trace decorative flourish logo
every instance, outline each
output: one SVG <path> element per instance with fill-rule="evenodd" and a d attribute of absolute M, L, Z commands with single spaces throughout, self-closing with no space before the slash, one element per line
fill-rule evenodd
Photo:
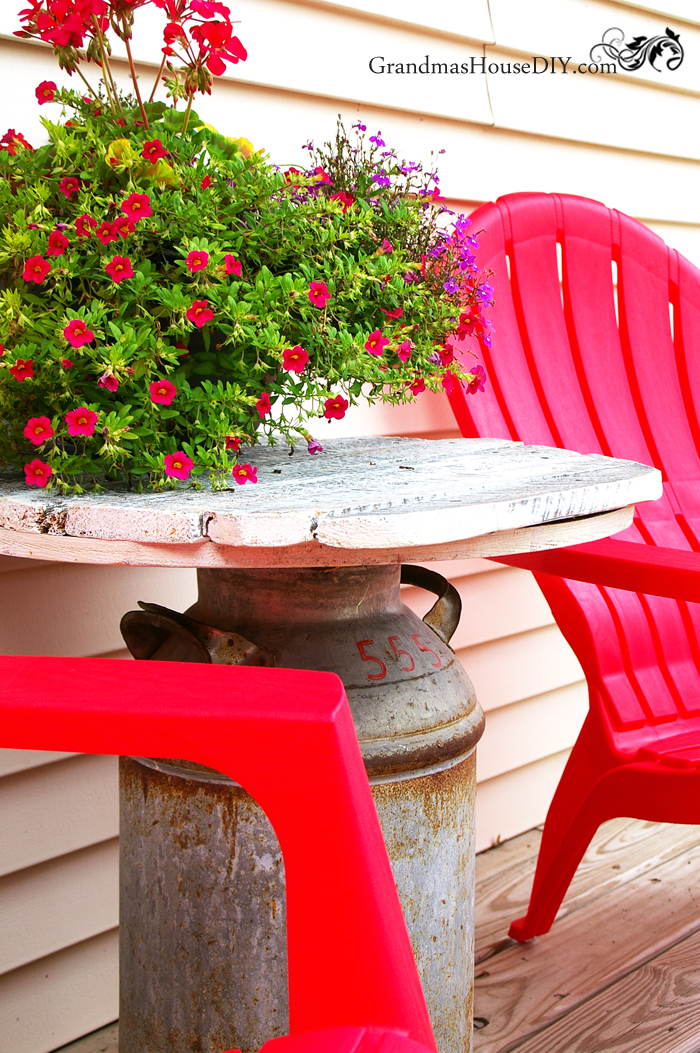
<path fill-rule="evenodd" d="M 652 37 L 638 36 L 626 44 L 624 38 L 624 33 L 621 29 L 613 27 L 605 31 L 601 41 L 590 49 L 589 57 L 595 62 L 600 62 L 604 56 L 615 61 L 625 71 L 639 70 L 647 61 L 658 72 L 665 70 L 675 71 L 684 60 L 684 51 L 679 38 L 679 34 L 667 27 L 665 33 Z"/>

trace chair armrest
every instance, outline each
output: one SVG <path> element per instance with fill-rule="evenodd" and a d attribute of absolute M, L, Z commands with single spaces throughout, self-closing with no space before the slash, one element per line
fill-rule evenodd
<path fill-rule="evenodd" d="M 625 590 L 695 602 L 700 602 L 700 553 L 611 539 L 605 539 L 574 546 L 508 556 L 492 557 L 494 561 L 546 574 Z"/>

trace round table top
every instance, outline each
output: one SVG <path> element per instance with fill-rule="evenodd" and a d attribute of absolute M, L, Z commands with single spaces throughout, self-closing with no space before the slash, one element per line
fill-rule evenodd
<path fill-rule="evenodd" d="M 64 497 L 52 492 L 30 490 L 16 480 L 0 480 L 0 554 L 70 562 L 192 567 L 261 566 L 323 566 L 392 563 L 507 554 L 578 543 L 614 534 L 630 523 L 634 504 L 661 496 L 661 475 L 656 469 L 629 461 L 495 439 L 424 440 L 405 438 L 362 438 L 328 442 L 322 454 L 310 455 L 299 447 L 291 456 L 288 447 L 256 447 L 248 455 L 258 468 L 258 482 L 215 492 L 184 487 L 159 493 L 113 492 Z"/>

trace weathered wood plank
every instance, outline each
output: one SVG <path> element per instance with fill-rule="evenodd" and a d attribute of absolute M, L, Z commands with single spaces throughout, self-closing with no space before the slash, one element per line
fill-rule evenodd
<path fill-rule="evenodd" d="M 160 544 L 27 533 L 0 528 L 0 553 L 66 563 L 187 568 L 204 567 L 284 567 L 382 565 L 477 558 L 527 552 L 578 544 L 616 534 L 631 524 L 634 510 L 633 505 L 617 510 L 574 519 L 488 534 L 484 536 L 441 544 L 427 544 L 415 547 L 401 546 L 385 549 L 340 549 L 312 542 L 284 547 L 239 547 L 215 544 L 205 538 L 193 544 Z"/>
<path fill-rule="evenodd" d="M 571 913 L 586 908 L 595 901 L 671 859 L 700 844 L 700 827 L 652 823 L 619 817 L 606 823 L 600 827 L 579 866 L 562 905 L 557 921 Z M 476 934 L 476 956 L 482 961 L 502 945 L 511 921 L 525 913 L 529 899 L 541 834 L 536 829 L 477 857 Z"/>
<path fill-rule="evenodd" d="M 661 477 L 657 469 L 627 461 L 491 439 L 428 440 L 387 438 L 361 438 L 329 442 L 323 453 L 312 458 L 302 453 L 290 458 L 287 449 L 263 446 L 249 452 L 258 469 L 258 484 L 216 492 L 185 489 L 156 494 L 113 493 L 64 498 L 59 495 L 29 493 L 6 480 L 0 483 L 0 528 L 18 533 L 63 535 L 111 541 L 132 541 L 180 545 L 200 542 L 205 537 L 222 546 L 279 548 L 313 542 L 335 548 L 365 550 L 440 545 L 493 533 L 608 511 L 661 496 Z"/>
<path fill-rule="evenodd" d="M 573 1010 L 632 971 L 650 961 L 681 940 L 700 931 L 700 918 L 697 907 L 697 888 L 700 877 L 700 846 L 696 846 L 617 888 L 613 903 L 608 895 L 597 898 L 585 911 L 577 910 L 558 921 L 549 934 L 526 944 L 514 944 L 486 961 L 475 982 L 475 1016 L 489 1020 L 488 1026 L 475 1034 L 475 1050 L 479 1053 L 503 1053 Z"/>
<path fill-rule="evenodd" d="M 516 1047 L 519 1053 L 612 1053 L 698 1053 L 700 1031 L 700 934 L 695 933 L 674 946 L 566 1016 L 563 1020 L 544 1030 Z"/>

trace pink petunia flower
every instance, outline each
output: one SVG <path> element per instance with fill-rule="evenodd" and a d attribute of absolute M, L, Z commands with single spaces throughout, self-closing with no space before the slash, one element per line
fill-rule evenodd
<path fill-rule="evenodd" d="M 309 299 L 314 306 L 321 308 L 325 307 L 326 303 L 330 298 L 330 294 L 325 282 L 319 281 L 312 281 L 308 293 Z"/>
<path fill-rule="evenodd" d="M 282 365 L 285 370 L 297 373 L 302 373 L 309 360 L 309 355 L 307 351 L 299 345 L 295 345 L 294 347 L 285 349 L 283 353 L 283 360 Z"/>
<path fill-rule="evenodd" d="M 98 414 L 86 407 L 82 406 L 70 411 L 66 414 L 66 420 L 69 435 L 74 436 L 82 435 L 87 436 L 93 435 L 95 431 L 95 426 L 98 418 Z"/>
<path fill-rule="evenodd" d="M 237 453 L 239 452 L 242 439 L 238 436 L 226 436 L 225 440 L 226 448 L 227 450 L 231 450 Z"/>
<path fill-rule="evenodd" d="M 15 365 L 10 367 L 9 371 L 15 378 L 19 382 L 34 377 L 33 364 L 33 359 L 26 360 L 18 359 Z"/>
<path fill-rule="evenodd" d="M 52 474 L 52 468 L 47 464 L 38 459 L 34 459 L 31 463 L 24 465 L 25 479 L 26 484 L 30 486 L 34 485 L 42 487 L 45 487 L 49 478 Z"/>
<path fill-rule="evenodd" d="M 411 340 L 405 340 L 397 349 L 397 355 L 402 362 L 406 362 L 410 358 L 413 347 Z"/>
<path fill-rule="evenodd" d="M 119 380 L 111 371 L 107 371 L 97 380 L 98 387 L 106 389 L 114 393 L 119 387 Z"/>
<path fill-rule="evenodd" d="M 316 167 L 314 170 L 314 178 L 316 182 L 322 183 L 328 185 L 332 185 L 332 181 L 329 175 L 324 169 L 320 167 Z"/>
<path fill-rule="evenodd" d="M 77 348 L 89 343 L 94 339 L 94 332 L 88 329 L 86 323 L 81 319 L 72 319 L 64 329 L 63 334 L 65 338 L 72 346 Z"/>
<path fill-rule="evenodd" d="M 84 214 L 75 219 L 75 225 L 76 235 L 80 238 L 88 238 L 91 236 L 91 232 L 98 226 L 97 221 L 88 214 Z"/>
<path fill-rule="evenodd" d="M 455 384 L 455 378 L 451 371 L 448 370 L 443 376 L 441 382 L 444 389 L 447 395 L 449 395 L 453 392 Z"/>
<path fill-rule="evenodd" d="M 233 274 L 240 277 L 242 274 L 242 262 L 230 254 L 226 254 L 224 258 L 224 266 L 227 274 Z"/>
<path fill-rule="evenodd" d="M 480 364 L 476 364 L 470 368 L 470 372 L 473 376 L 473 380 L 467 384 L 467 394 L 474 394 L 485 389 L 486 378 L 486 373 L 484 367 Z"/>
<path fill-rule="evenodd" d="M 149 218 L 152 214 L 152 209 L 150 203 L 150 198 L 148 194 L 141 194 L 134 192 L 121 204 L 121 209 L 134 224 L 144 218 Z"/>
<path fill-rule="evenodd" d="M 40 105 L 53 101 L 58 90 L 55 82 L 44 80 L 39 84 L 35 90 L 35 94 L 39 104 Z"/>
<path fill-rule="evenodd" d="M 329 419 L 343 419 L 350 403 L 339 394 L 326 400 L 324 404 L 325 405 L 324 416 Z"/>
<path fill-rule="evenodd" d="M 383 308 L 379 308 L 385 315 L 387 319 L 398 319 L 402 317 L 404 312 L 402 308 L 397 308 L 393 310 L 388 310 Z"/>
<path fill-rule="evenodd" d="M 380 247 L 377 251 L 379 255 L 392 254 L 394 251 L 393 245 L 391 243 L 388 239 L 384 238 Z"/>
<path fill-rule="evenodd" d="M 111 242 L 118 240 L 118 235 L 113 224 L 107 221 L 103 221 L 95 231 L 95 235 L 104 246 Z"/>
<path fill-rule="evenodd" d="M 424 379 L 418 376 L 410 385 L 411 392 L 415 395 L 419 394 L 426 390 L 426 387 Z"/>
<path fill-rule="evenodd" d="M 80 179 L 74 176 L 65 176 L 58 185 L 58 190 L 68 198 L 70 198 L 74 193 L 78 193 L 80 189 L 81 183 Z"/>
<path fill-rule="evenodd" d="M 186 311 L 186 318 L 200 329 L 208 322 L 214 318 L 214 312 L 209 308 L 207 300 L 195 300 L 190 308 Z"/>
<path fill-rule="evenodd" d="M 64 254 L 69 246 L 69 240 L 60 230 L 54 230 L 49 236 L 48 241 L 47 256 L 60 256 Z"/>
<path fill-rule="evenodd" d="M 232 475 L 238 485 L 243 485 L 248 482 L 253 483 L 257 483 L 257 468 L 249 464 L 236 464 L 232 470 Z"/>
<path fill-rule="evenodd" d="M 193 273 L 197 272 L 204 269 L 208 266 L 209 258 L 209 254 L 204 251 L 190 251 L 185 260 L 187 268 Z"/>
<path fill-rule="evenodd" d="M 390 343 L 388 338 L 383 337 L 381 331 L 377 329 L 370 334 L 365 344 L 365 349 L 369 351 L 372 355 L 381 356 L 385 347 Z"/>
<path fill-rule="evenodd" d="M 174 477 L 186 481 L 194 464 L 193 460 L 182 451 L 176 451 L 175 453 L 164 455 L 164 466 L 165 474 L 170 477 Z"/>
<path fill-rule="evenodd" d="M 133 277 L 133 269 L 130 259 L 126 257 L 115 255 L 109 263 L 105 267 L 106 271 L 115 283 L 119 283 L 122 281 Z"/>
<path fill-rule="evenodd" d="M 454 360 L 454 348 L 450 345 L 446 345 L 439 350 L 441 365 L 450 365 Z"/>
<path fill-rule="evenodd" d="M 323 448 L 321 444 L 316 440 L 312 437 L 307 438 L 307 449 L 309 454 L 313 455 L 319 452 L 323 452 Z"/>
<path fill-rule="evenodd" d="M 35 417 L 29 419 L 23 431 L 24 436 L 34 445 L 38 446 L 52 437 L 55 433 L 50 420 L 45 416 Z"/>
<path fill-rule="evenodd" d="M 22 277 L 27 282 L 33 282 L 41 285 L 51 269 L 51 264 L 43 258 L 40 254 L 26 259 L 24 270 Z"/>
<path fill-rule="evenodd" d="M 271 413 L 271 404 L 270 397 L 268 393 L 263 392 L 255 404 L 261 420 L 267 415 Z"/>
<path fill-rule="evenodd" d="M 208 174 L 202 180 L 200 185 L 202 189 L 208 189 L 212 182 L 211 178 Z"/>
<path fill-rule="evenodd" d="M 166 379 L 153 381 L 149 386 L 150 397 L 153 403 L 169 406 L 172 402 L 177 392 L 176 386 Z"/>
<path fill-rule="evenodd" d="M 142 151 L 142 157 L 152 163 L 155 163 L 162 158 L 166 156 L 168 152 L 164 147 L 160 139 L 157 138 L 153 140 L 145 142 Z"/>
<path fill-rule="evenodd" d="M 134 224 L 130 221 L 128 217 L 124 215 L 116 218 L 112 225 L 113 230 L 115 234 L 124 239 L 126 239 L 130 233 L 134 232 L 135 228 Z"/>
<path fill-rule="evenodd" d="M 337 200 L 342 206 L 343 214 L 354 204 L 354 198 L 352 194 L 342 191 L 330 196 L 329 200 Z"/>
<path fill-rule="evenodd" d="M 4 345 L 0 344 L 0 356 L 4 355 L 5 351 L 5 349 Z"/>
<path fill-rule="evenodd" d="M 479 331 L 483 326 L 483 320 L 479 312 L 478 308 L 470 307 L 460 314 L 457 332 L 457 338 L 462 339 Z"/>

